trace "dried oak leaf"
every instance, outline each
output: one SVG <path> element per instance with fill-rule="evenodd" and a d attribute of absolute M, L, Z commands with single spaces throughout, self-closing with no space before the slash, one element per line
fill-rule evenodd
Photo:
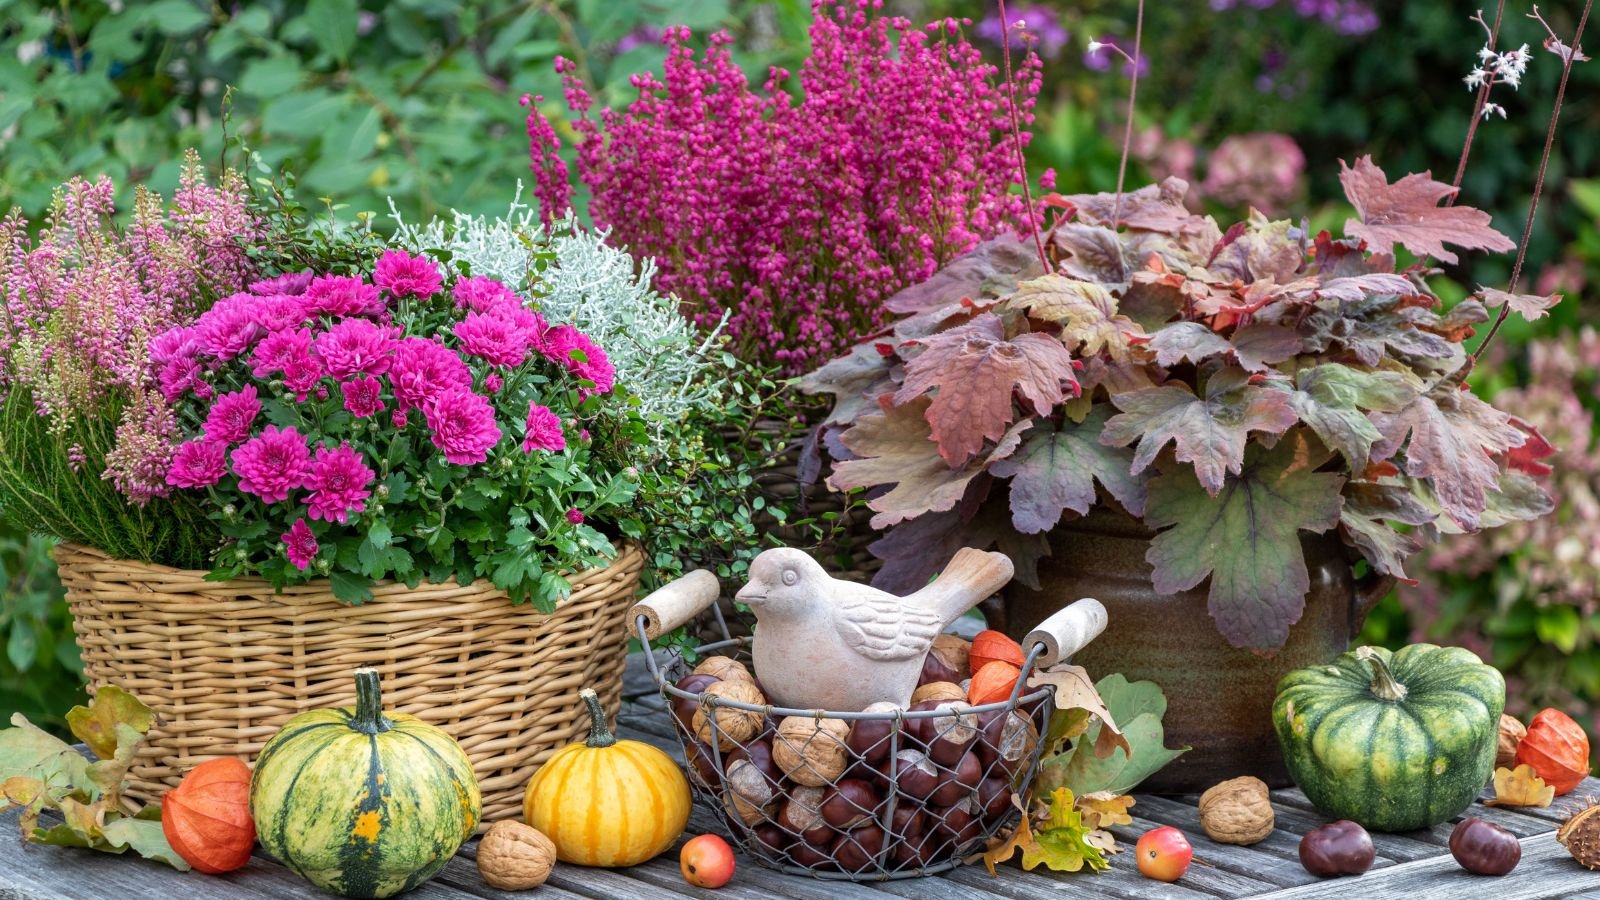
<path fill-rule="evenodd" d="M 1490 308 L 1498 308 L 1506 306 L 1527 320 L 1534 321 L 1544 317 L 1548 311 L 1560 302 L 1564 297 L 1558 293 L 1552 293 L 1547 296 L 1524 294 L 1515 294 L 1486 287 L 1480 286 L 1479 292 L 1484 305 Z"/>
<path fill-rule="evenodd" d="M 940 454 L 950 466 L 961 466 L 982 449 L 985 440 L 998 440 L 1016 419 L 1015 393 L 1038 414 L 1047 414 L 1068 396 L 1078 394 L 1073 357 L 1056 337 L 1030 332 L 1006 341 L 1000 318 L 984 312 L 969 323 L 920 341 L 924 349 L 907 363 L 904 383 L 893 399 L 903 405 L 933 389 L 937 392 L 927 410 L 927 420 Z"/>
<path fill-rule="evenodd" d="M 1499 767 L 1494 774 L 1495 798 L 1485 801 L 1486 806 L 1528 807 L 1545 808 L 1551 805 L 1555 794 L 1554 789 L 1539 778 L 1531 766 L 1524 764 L 1513 768 Z"/>
<path fill-rule="evenodd" d="M 1431 172 L 1407 174 L 1391 184 L 1383 171 L 1368 156 L 1361 157 L 1353 168 L 1341 163 L 1340 183 L 1360 218 L 1346 221 L 1346 233 L 1366 241 L 1373 251 L 1388 253 L 1397 242 L 1419 257 L 1434 257 L 1446 263 L 1455 263 L 1459 258 L 1444 246 L 1447 242 L 1463 248 L 1502 252 L 1514 249 L 1515 243 L 1492 227 L 1490 214 L 1463 205 L 1440 207 L 1440 202 L 1454 195 L 1458 190 L 1431 178 Z"/>
<path fill-rule="evenodd" d="M 1077 801 L 1078 808 L 1086 825 L 1093 829 L 1104 829 L 1119 825 L 1132 825 L 1132 817 L 1127 812 L 1136 802 L 1133 796 L 1125 794 L 1119 795 L 1109 791 L 1099 791 L 1079 797 Z"/>
<path fill-rule="evenodd" d="M 857 458 L 836 462 L 827 484 L 839 491 L 893 484 L 894 488 L 869 500 L 867 505 L 876 512 L 871 521 L 874 528 L 882 528 L 929 513 L 952 509 L 962 499 L 970 482 L 992 461 L 1004 458 L 1017 449 L 1025 423 L 1002 433 L 996 445 L 980 459 L 966 460 L 954 467 L 948 465 L 933 442 L 926 414 L 931 401 L 925 397 L 916 397 L 904 405 L 882 404 L 881 411 L 861 416 L 841 436 L 842 444 Z"/>
<path fill-rule="evenodd" d="M 1412 477 L 1428 479 L 1439 504 L 1459 526 L 1469 530 L 1478 528 L 1490 495 L 1499 485 L 1501 470 L 1497 457 L 1526 443 L 1527 435 L 1511 423 L 1511 416 L 1491 406 L 1469 391 L 1460 391 L 1448 381 L 1423 394 L 1397 412 L 1374 412 L 1372 420 L 1384 438 L 1373 447 L 1373 459 L 1385 460 L 1404 450 L 1404 471 Z"/>
<path fill-rule="evenodd" d="M 1296 372 L 1295 385 L 1289 396 L 1290 407 L 1318 436 L 1328 447 L 1340 453 L 1353 471 L 1361 471 L 1368 465 L 1372 447 L 1383 437 L 1365 411 L 1395 412 L 1403 408 L 1420 394 L 1420 382 L 1396 372 L 1380 370 L 1368 371 L 1336 363 L 1326 363 Z"/>
<path fill-rule="evenodd" d="M 1053 705 L 1055 710 L 1051 718 L 1051 734 L 1047 734 L 1047 744 L 1056 743 L 1065 738 L 1075 737 L 1089 728 L 1091 717 L 1100 723 L 1094 746 L 1095 756 L 1108 757 L 1114 749 L 1120 748 L 1126 753 L 1132 753 L 1132 749 L 1109 709 L 1097 686 L 1082 667 L 1069 664 L 1057 664 L 1049 669 L 1031 673 L 1027 686 L 1032 690 L 1048 684 L 1054 687 Z M 1062 719 L 1081 724 L 1081 728 L 1069 729 L 1077 733 L 1053 733 Z M 1075 711 L 1082 712 L 1083 716 L 1062 717 L 1062 713 L 1070 713 Z"/>
<path fill-rule="evenodd" d="M 1067 421 L 1056 426 L 1043 419 L 1024 434 L 1021 447 L 1007 458 L 993 464 L 989 470 L 998 477 L 1010 478 L 1010 501 L 1012 521 L 1018 531 L 1031 535 L 1051 530 L 1066 510 L 1085 515 L 1096 502 L 1095 481 L 1103 485 L 1130 514 L 1141 515 L 1144 503 L 1144 481 L 1130 473 L 1133 451 L 1101 445 L 1099 438 L 1110 412 L 1108 405 L 1095 403 L 1081 423 Z"/>
<path fill-rule="evenodd" d="M 1249 432 L 1257 431 L 1274 435 L 1283 433 L 1298 421 L 1283 391 L 1250 383 L 1246 372 L 1225 367 L 1206 380 L 1203 397 L 1197 397 L 1186 385 L 1172 384 L 1111 396 L 1120 412 L 1107 421 L 1100 440 L 1110 446 L 1125 446 L 1138 441 L 1132 469 L 1134 475 L 1147 469 L 1168 442 L 1174 443 L 1177 461 L 1192 463 L 1200 484 L 1213 496 L 1222 489 L 1227 473 L 1240 471 Z"/>
<path fill-rule="evenodd" d="M 1158 593 L 1171 594 L 1190 589 L 1210 578 L 1208 609 L 1223 636 L 1234 646 L 1268 653 L 1282 646 L 1291 625 L 1300 619 L 1309 582 L 1299 531 L 1324 532 L 1338 524 L 1345 476 L 1315 471 L 1329 456 L 1328 452 L 1312 444 L 1303 431 L 1295 431 L 1269 449 L 1252 443 L 1239 470 L 1220 492 L 1209 492 L 1187 471 L 1178 467 L 1151 480 L 1144 521 L 1161 532 L 1153 540 L 1146 559 L 1153 565 L 1153 584 Z"/>
<path fill-rule="evenodd" d="M 1404 560 L 1422 548 L 1424 541 L 1419 533 L 1397 531 L 1389 522 L 1418 526 L 1432 524 L 1439 515 L 1428 509 L 1404 486 L 1351 482 L 1344 488 L 1344 503 L 1340 513 L 1340 522 L 1348 539 L 1377 571 L 1414 584 L 1403 569 Z"/>
<path fill-rule="evenodd" d="M 1049 275 L 1020 284 L 1006 304 L 1008 308 L 1025 310 L 1035 319 L 1056 323 L 1062 326 L 1061 341 L 1068 349 L 1084 357 L 1099 355 L 1103 352 L 1115 361 L 1126 362 L 1132 354 L 1131 338 L 1143 335 L 1143 329 L 1126 316 L 1119 314 L 1117 299 L 1104 285 L 1071 279 L 1058 275 Z"/>

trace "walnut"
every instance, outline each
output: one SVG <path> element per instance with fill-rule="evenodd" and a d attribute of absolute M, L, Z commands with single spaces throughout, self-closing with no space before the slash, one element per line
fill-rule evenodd
<path fill-rule="evenodd" d="M 1527 728 L 1518 719 L 1502 713 L 1499 724 L 1496 768 L 1513 768 L 1518 747 L 1527 734 Z"/>
<path fill-rule="evenodd" d="M 801 785 L 820 786 L 836 781 L 849 766 L 851 756 L 846 743 L 851 727 L 845 720 L 800 716 L 791 716 L 780 721 L 773 743 L 773 760 L 788 778 Z"/>
<path fill-rule="evenodd" d="M 917 688 L 911 699 L 911 703 L 915 704 L 926 700 L 945 701 L 966 701 L 966 693 L 959 684 L 948 682 L 930 682 Z"/>
<path fill-rule="evenodd" d="M 754 683 L 754 678 L 745 665 L 737 660 L 726 656 L 711 656 L 701 661 L 695 668 L 692 673 L 698 675 L 709 675 L 725 681 L 730 680 L 740 680 Z"/>
<path fill-rule="evenodd" d="M 1244 776 L 1217 784 L 1203 793 L 1198 804 L 1202 827 L 1210 838 L 1219 843 L 1250 845 L 1265 839 L 1274 829 L 1275 815 L 1271 804 L 1267 785 L 1256 777 Z"/>
<path fill-rule="evenodd" d="M 696 736 L 708 745 L 714 741 L 725 752 L 732 750 L 756 737 L 762 730 L 765 718 L 763 712 L 742 710 L 726 706 L 717 701 L 744 703 L 753 706 L 766 706 L 766 699 L 752 681 L 735 679 L 721 681 L 708 686 L 703 693 L 701 702 L 694 712 L 691 723 Z"/>
<path fill-rule="evenodd" d="M 529 890 L 541 886 L 549 876 L 557 859 L 557 849 L 549 837 L 524 823 L 512 820 L 503 820 L 493 824 L 480 841 L 477 851 L 477 866 L 485 882 L 492 888 L 507 891 Z"/>

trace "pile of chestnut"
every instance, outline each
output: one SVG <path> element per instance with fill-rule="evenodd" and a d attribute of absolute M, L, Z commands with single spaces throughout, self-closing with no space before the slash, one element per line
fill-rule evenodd
<path fill-rule="evenodd" d="M 927 717 L 896 717 L 894 704 L 878 704 L 864 711 L 879 716 L 854 720 L 809 716 L 774 717 L 726 707 L 726 701 L 765 707 L 764 691 L 741 662 L 725 657 L 709 657 L 675 686 L 693 697 L 674 697 L 670 709 L 685 737 L 691 779 L 719 802 L 731 828 L 750 851 L 772 862 L 822 871 L 877 874 L 925 868 L 974 851 L 1016 812 L 1015 790 L 1036 755 L 1044 710 L 1038 706 L 973 714 L 960 681 L 942 679 L 961 675 L 948 654 L 930 654 L 923 681 L 906 712 L 927 712 Z"/>

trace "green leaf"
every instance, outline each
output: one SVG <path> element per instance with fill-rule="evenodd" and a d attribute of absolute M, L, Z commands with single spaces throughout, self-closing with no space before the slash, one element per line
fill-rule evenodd
<path fill-rule="evenodd" d="M 6 649 L 7 657 L 13 667 L 20 672 L 27 672 L 32 666 L 36 658 L 38 646 L 36 632 L 31 620 L 19 617 L 10 623 Z"/>
<path fill-rule="evenodd" d="M 1013 525 L 1024 534 L 1038 534 L 1053 528 L 1066 510 L 1085 515 L 1096 502 L 1095 481 L 1101 483 L 1135 517 L 1143 514 L 1145 495 L 1143 480 L 1131 474 L 1132 451 L 1105 446 L 1098 439 L 1110 412 L 1108 404 L 1096 404 L 1081 423 L 1064 422 L 1058 429 L 1046 421 L 1037 424 L 1024 435 L 1022 446 L 1013 455 L 989 466 L 993 475 L 1011 479 L 1010 498 Z"/>
<path fill-rule="evenodd" d="M 297 59 L 293 56 L 283 55 L 254 61 L 245 67 L 237 85 L 241 93 L 264 99 L 282 96 L 298 87 L 304 75 Z"/>
<path fill-rule="evenodd" d="M 100 759 L 113 759 L 124 749 L 129 736 L 117 727 L 124 724 L 132 730 L 134 742 L 154 723 L 154 712 L 133 695 L 114 685 L 104 685 L 97 689 L 88 706 L 76 706 L 66 714 L 66 720 L 73 734 L 88 745 Z"/>
<path fill-rule="evenodd" d="M 336 569 L 329 574 L 330 586 L 336 598 L 343 603 L 360 604 L 372 599 L 373 579 L 354 573 Z"/>
<path fill-rule="evenodd" d="M 119 853 L 129 849 L 148 859 L 164 863 L 181 872 L 188 872 L 191 866 L 168 844 L 159 817 L 159 806 L 152 806 L 141 812 L 154 810 L 156 818 L 109 816 L 101 831 L 112 852 Z"/>
<path fill-rule="evenodd" d="M 145 22 L 154 26 L 164 34 L 171 36 L 185 35 L 210 22 L 209 16 L 192 0 L 160 0 L 144 7 L 142 11 Z"/>
<path fill-rule="evenodd" d="M 1049 799 L 1049 819 L 1034 833 L 1034 847 L 1024 847 L 1022 862 L 1024 869 L 1031 870 L 1041 863 L 1053 871 L 1077 872 L 1087 865 L 1094 871 L 1102 871 L 1111 867 L 1101 850 L 1088 842 L 1087 835 L 1092 829 L 1083 823 L 1081 814 L 1077 809 L 1073 790 L 1059 788 L 1053 791 Z"/>
<path fill-rule="evenodd" d="M 357 0 L 312 0 L 307 4 L 304 20 L 318 46 L 341 63 L 346 62 L 356 42 L 359 11 Z"/>
<path fill-rule="evenodd" d="M 1291 625 L 1300 619 L 1309 582 L 1299 535 L 1300 530 L 1322 533 L 1338 524 L 1344 475 L 1315 471 L 1328 458 L 1328 451 L 1312 445 L 1303 431 L 1295 431 L 1271 449 L 1251 444 L 1240 471 L 1213 496 L 1186 470 L 1178 468 L 1154 478 L 1150 482 L 1145 521 L 1151 527 L 1162 530 L 1153 540 L 1146 557 L 1153 567 L 1153 584 L 1158 593 L 1171 594 L 1190 589 L 1211 578 L 1208 609 L 1222 635 L 1236 647 L 1269 652 L 1283 645 Z"/>
<path fill-rule="evenodd" d="M 1289 405 L 1328 447 L 1343 455 L 1351 470 L 1359 472 L 1368 466 L 1372 447 L 1383 438 L 1365 411 L 1397 412 L 1415 399 L 1421 390 L 1415 379 L 1390 371 L 1366 371 L 1335 363 L 1330 363 L 1302 370 L 1296 376 L 1295 389 L 1290 392 Z"/>
<path fill-rule="evenodd" d="M 1041 763 L 1036 792 L 1046 792 L 1065 787 L 1080 795 L 1104 791 L 1120 794 L 1127 793 L 1189 748 L 1171 749 L 1165 747 L 1162 722 L 1167 704 L 1159 685 L 1150 681 L 1129 681 L 1118 672 L 1101 679 L 1095 686 L 1112 718 L 1120 727 L 1128 748 L 1115 747 L 1104 757 L 1095 752 L 1104 726 L 1098 719 L 1089 720 L 1089 728 L 1078 737 L 1071 749 L 1047 758 Z"/>

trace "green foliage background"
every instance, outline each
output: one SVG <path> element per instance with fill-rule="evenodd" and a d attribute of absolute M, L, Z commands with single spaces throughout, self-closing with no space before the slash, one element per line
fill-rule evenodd
<path fill-rule="evenodd" d="M 302 197 L 335 197 L 352 211 L 386 211 L 389 197 L 412 220 L 454 209 L 500 212 L 527 166 L 521 94 L 544 95 L 543 110 L 564 110 L 551 62 L 558 53 L 574 57 L 603 104 L 621 105 L 631 94 L 627 77 L 663 61 L 647 27 L 671 24 L 732 31 L 751 74 L 779 64 L 795 70 L 803 57 L 811 4 L 805 0 L 258 0 L 228 4 L 197 0 L 0 1 L 0 209 L 17 206 L 34 217 L 47 206 L 52 186 L 73 175 L 106 172 L 125 190 L 141 179 L 165 194 L 176 185 L 181 149 L 197 146 L 208 159 L 221 159 L 222 119 L 270 164 L 298 172 Z M 1471 96 L 1460 83 L 1483 39 L 1470 5 L 1438 0 L 1376 4 L 1385 24 L 1375 33 L 1349 38 L 1295 15 L 1288 0 L 1269 8 L 1214 11 L 1201 1 L 1148 4 L 1145 38 L 1151 73 L 1141 86 L 1138 123 L 1208 149 L 1230 133 L 1282 130 L 1296 138 L 1308 159 L 1307 213 L 1314 225 L 1343 221 L 1336 162 L 1371 152 L 1391 174 L 1427 168 L 1448 179 L 1467 125 Z M 1089 37 L 1130 34 L 1135 0 L 1081 0 L 1048 4 L 1071 40 L 1047 65 L 1029 167 L 1057 169 L 1062 190 L 1108 190 L 1115 182 L 1126 79 L 1087 68 L 1080 56 Z M 75 653 L 42 541 L 0 527 L 1 708 L 61 712 L 75 696 Z M 1600 183 L 1600 62 L 1577 67 L 1529 260 L 1532 277 L 1560 262 L 1579 280 L 1600 280 L 1599 212 L 1580 201 Z M 1539 49 L 1541 29 L 1509 4 L 1504 42 L 1529 42 L 1537 55 L 1520 92 L 1499 92 L 1510 116 L 1481 129 L 1463 192 L 1464 201 L 1493 211 L 1502 231 L 1520 234 L 1559 65 Z M 1483 581 L 1453 587 L 1458 603 L 1481 614 L 1460 618 L 1504 628 L 1526 652 L 1495 661 L 1513 669 L 1525 658 L 1587 660 L 1600 632 L 1587 623 L 1577 639 L 1543 622 L 1600 621 L 1594 609 L 1552 611 L 1537 598 L 1521 598 L 1507 609 Z M 890 0 L 890 9 L 918 18 L 991 15 L 994 4 L 980 0 Z M 1593 291 L 1535 328 L 1513 321 L 1503 335 L 1511 345 L 1576 325 L 1594 315 Z M 1375 616 L 1368 637 L 1394 643 L 1427 628 L 1390 603 Z M 1540 667 L 1541 677 L 1571 679 L 1575 691 L 1600 699 L 1600 664 Z M 1463 285 L 1504 283 L 1508 260 L 1450 273 Z M 1557 30 L 1569 33 L 1582 4 L 1556 1 L 1540 6 Z M 705 498 L 728 506 L 730 521 L 747 531 L 749 510 L 733 497 Z M 1516 365 L 1476 376 L 1487 386 L 1514 383 L 1521 375 Z"/>

